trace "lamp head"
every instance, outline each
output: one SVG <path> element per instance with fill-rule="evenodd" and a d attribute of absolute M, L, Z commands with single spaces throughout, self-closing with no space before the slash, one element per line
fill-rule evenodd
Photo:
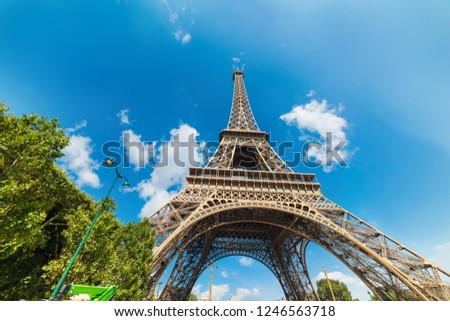
<path fill-rule="evenodd" d="M 115 160 L 110 158 L 106 158 L 108 159 L 105 159 L 104 163 L 109 167 L 113 166 L 114 164 L 115 166 Z"/>
<path fill-rule="evenodd" d="M 128 183 L 128 179 L 121 185 L 124 187 L 129 188 L 130 186 L 129 181 Z"/>

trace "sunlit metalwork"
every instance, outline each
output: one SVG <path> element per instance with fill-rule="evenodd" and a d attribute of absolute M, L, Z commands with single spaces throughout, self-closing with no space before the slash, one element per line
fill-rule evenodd
<path fill-rule="evenodd" d="M 187 300 L 196 280 L 206 268 L 221 258 L 238 255 L 253 258 L 266 266 L 278 280 L 288 300 L 318 300 L 306 263 L 306 249 L 309 242 L 313 242 L 323 247 L 336 257 L 358 276 L 380 300 L 450 300 L 450 285 L 442 280 L 450 277 L 449 273 L 326 198 L 321 192 L 320 184 L 315 181 L 315 175 L 294 173 L 271 147 L 268 142 L 268 134 L 260 130 L 250 108 L 243 80 L 243 71 L 234 71 L 234 92 L 232 106 L 228 127 L 220 133 L 220 145 L 205 168 L 190 168 L 185 187 L 178 195 L 148 218 L 156 230 L 159 242 L 154 250 L 153 272 L 151 276 L 152 294 L 163 273 L 171 262 L 175 260 L 174 266 L 159 300 Z"/>

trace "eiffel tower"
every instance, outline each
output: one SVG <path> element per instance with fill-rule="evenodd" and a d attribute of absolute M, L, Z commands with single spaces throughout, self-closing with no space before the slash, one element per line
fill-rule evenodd
<path fill-rule="evenodd" d="M 336 257 L 360 278 L 380 300 L 450 300 L 450 284 L 443 281 L 450 277 L 449 273 L 328 199 L 322 194 L 320 185 L 313 174 L 295 173 L 268 144 L 268 134 L 259 129 L 250 107 L 243 79 L 244 71 L 233 71 L 234 90 L 231 112 L 227 128 L 220 132 L 220 143 L 214 154 L 204 168 L 190 168 L 184 189 L 174 198 L 148 218 L 156 231 L 158 242 L 154 249 L 153 271 L 150 277 L 151 298 L 165 270 L 173 267 L 158 300 L 187 300 L 196 281 L 203 271 L 216 261 L 229 256 L 246 256 L 260 262 L 270 270 L 279 282 L 287 300 L 319 300 L 306 265 L 306 248 L 310 242 L 314 242 Z"/>

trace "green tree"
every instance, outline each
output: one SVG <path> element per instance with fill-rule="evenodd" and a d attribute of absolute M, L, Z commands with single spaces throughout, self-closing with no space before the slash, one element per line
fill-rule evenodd
<path fill-rule="evenodd" d="M 378 296 L 377 294 L 368 292 L 368 293 L 370 297 L 370 301 L 399 301 L 397 294 L 393 291 L 391 291 L 381 290 L 380 288 Z M 419 299 L 411 295 L 406 291 L 402 293 L 405 295 L 404 298 L 410 298 L 410 300 L 417 300 Z"/>
<path fill-rule="evenodd" d="M 368 293 L 370 297 L 370 301 L 380 301 L 379 297 L 377 297 L 374 293 L 366 292 Z"/>
<path fill-rule="evenodd" d="M 130 223 L 123 225 L 116 219 L 112 211 L 101 213 L 100 218 L 97 222 L 87 240 L 80 255 L 71 269 L 65 282 L 70 283 L 93 285 L 117 284 L 119 288 L 114 298 L 116 300 L 143 300 L 149 292 L 148 281 L 151 270 L 152 249 L 154 244 L 154 234 L 147 219 L 137 224 Z M 57 282 L 72 256 L 95 214 L 96 208 L 83 213 L 83 208 L 67 216 L 68 228 L 62 233 L 66 243 L 60 256 L 50 262 L 43 268 L 44 272 L 43 276 L 47 284 L 54 286 Z M 116 206 L 111 202 L 111 211 Z"/>
<path fill-rule="evenodd" d="M 87 195 L 78 189 L 56 165 L 55 160 L 62 156 L 62 150 L 70 141 L 55 120 L 33 114 L 16 117 L 9 113 L 7 107 L 0 103 L 0 271 L 0 300 L 39 299 L 48 297 L 75 250 L 99 206 Z M 146 296 L 154 236 L 148 222 L 123 225 L 114 217 L 115 204 L 110 199 L 108 205 L 109 210 L 102 214 L 96 225 L 67 280 L 75 282 L 96 285 L 116 284 L 120 288 L 115 299 L 130 300 L 142 299 Z"/>
<path fill-rule="evenodd" d="M 336 301 L 353 301 L 352 296 L 346 284 L 337 280 L 330 279 L 331 287 L 333 291 Z M 326 279 L 321 279 L 316 282 L 317 289 L 317 293 L 321 301 L 333 301 L 333 296 L 332 296 L 328 282 Z"/>
<path fill-rule="evenodd" d="M 1 153 L 0 182 L 0 263 L 2 274 L 0 280 L 0 299 L 37 299 L 42 297 L 45 286 L 41 279 L 41 268 L 50 260 L 58 256 L 62 245 L 60 240 L 64 215 L 72 208 L 92 203 L 91 199 L 79 191 L 55 165 L 55 159 L 62 156 L 61 150 L 68 144 L 68 139 L 55 120 L 48 120 L 33 114 L 17 118 L 10 114 L 4 104 L 0 104 L 0 149 Z"/>
<path fill-rule="evenodd" d="M 198 301 L 198 299 L 196 295 L 192 293 L 189 295 L 189 299 L 187 300 L 192 301 Z"/>

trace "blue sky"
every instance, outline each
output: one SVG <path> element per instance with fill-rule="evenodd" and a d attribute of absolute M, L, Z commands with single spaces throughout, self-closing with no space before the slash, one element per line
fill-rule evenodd
<path fill-rule="evenodd" d="M 16 115 L 33 112 L 58 119 L 71 137 L 72 144 L 60 164 L 80 187 L 97 199 L 104 196 L 115 174 L 110 170 L 98 166 L 103 158 L 102 145 L 109 141 L 121 141 L 122 132 L 132 133 L 135 140 L 160 142 L 169 140 L 174 133 L 195 133 L 200 141 L 217 140 L 219 131 L 226 126 L 230 110 L 233 85 L 230 75 L 235 67 L 244 68 L 245 82 L 253 112 L 261 129 L 270 132 L 273 141 L 294 141 L 295 151 L 301 151 L 304 136 L 322 139 L 315 115 L 324 116 L 341 122 L 337 129 L 349 143 L 345 149 L 349 167 L 335 166 L 331 169 L 296 167 L 296 171 L 316 173 L 324 194 L 331 199 L 389 235 L 449 270 L 450 266 L 450 125 L 450 19 L 450 1 L 278 1 L 242 1 L 231 4 L 227 1 L 114 1 L 4 1 L 0 1 L 0 101 L 7 103 Z M 117 189 L 112 193 L 119 205 L 118 216 L 123 222 L 140 220 L 145 211 L 153 208 L 179 190 L 185 170 L 137 168 L 133 164 L 122 171 L 134 187 L 130 193 Z M 233 295 L 243 299 L 276 299 L 282 296 L 281 290 L 268 270 L 256 262 L 243 264 L 238 256 L 219 261 L 214 283 L 223 300 Z M 318 276 L 324 263 L 329 272 L 350 284 L 353 292 L 363 299 L 368 297 L 349 271 L 318 247 L 311 246 L 309 264 L 312 276 Z M 208 289 L 208 271 L 200 278 L 196 290 L 200 294 Z M 295 117 L 306 113 L 312 117 L 309 123 L 298 123 Z M 279 117 L 290 114 L 293 118 L 290 124 Z"/>

